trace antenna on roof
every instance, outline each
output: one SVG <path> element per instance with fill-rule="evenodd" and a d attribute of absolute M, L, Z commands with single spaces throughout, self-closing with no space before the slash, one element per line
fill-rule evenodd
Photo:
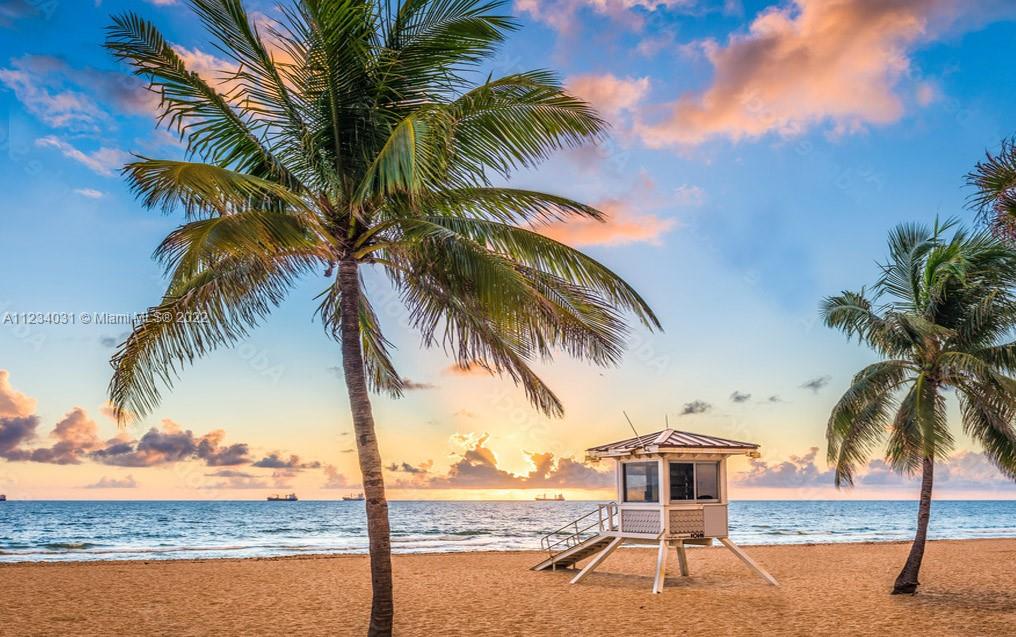
<path fill-rule="evenodd" d="M 669 429 L 669 415 L 665 413 L 665 428 L 668 429 Z"/>
<path fill-rule="evenodd" d="M 636 438 L 639 438 L 640 436 L 631 420 L 627 414 L 623 409 L 622 412 L 630 426 Z"/>

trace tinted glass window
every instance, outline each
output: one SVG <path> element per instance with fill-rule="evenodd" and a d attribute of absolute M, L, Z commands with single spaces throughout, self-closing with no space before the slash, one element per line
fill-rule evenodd
<path fill-rule="evenodd" d="M 719 500 L 718 467 L 717 463 L 698 463 L 696 466 L 696 495 L 698 500 Z"/>
<path fill-rule="evenodd" d="M 654 462 L 641 462 L 639 463 L 623 463 L 623 470 L 625 502 L 658 502 L 659 496 L 658 464 Z"/>
<path fill-rule="evenodd" d="M 672 462 L 670 465 L 670 494 L 671 500 L 694 500 L 694 464 L 690 463 L 680 463 Z"/>

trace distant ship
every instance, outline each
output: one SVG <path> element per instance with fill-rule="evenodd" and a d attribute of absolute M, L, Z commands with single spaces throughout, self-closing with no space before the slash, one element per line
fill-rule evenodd
<path fill-rule="evenodd" d="M 7 499 L 6 495 L 2 494 L 0 494 L 0 502 L 6 501 Z"/>
<path fill-rule="evenodd" d="M 267 501 L 298 501 L 298 498 L 295 493 L 291 493 L 287 495 L 281 495 L 275 494 L 267 497 Z"/>
<path fill-rule="evenodd" d="M 342 501 L 364 501 L 365 499 L 363 492 L 358 494 L 353 494 L 342 496 Z"/>
<path fill-rule="evenodd" d="M 565 501 L 563 494 L 559 493 L 553 497 L 549 497 L 545 494 L 540 495 L 535 498 L 536 501 Z"/>

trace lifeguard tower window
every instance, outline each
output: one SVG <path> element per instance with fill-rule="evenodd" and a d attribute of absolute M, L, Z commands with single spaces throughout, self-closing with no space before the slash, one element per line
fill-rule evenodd
<path fill-rule="evenodd" d="M 712 462 L 689 463 L 677 462 L 671 462 L 669 471 L 670 477 L 670 493 L 671 501 L 719 500 L 719 476 L 718 463 Z"/>
<path fill-rule="evenodd" d="M 624 493 L 626 502 L 659 502 L 659 487 L 658 466 L 656 462 L 634 462 L 623 464 Z"/>

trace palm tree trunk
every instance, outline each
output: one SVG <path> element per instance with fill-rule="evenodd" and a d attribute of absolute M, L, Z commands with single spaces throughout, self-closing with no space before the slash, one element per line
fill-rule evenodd
<path fill-rule="evenodd" d="M 341 296 L 341 341 L 344 377 L 349 397 L 366 507 L 373 597 L 368 635 L 372 637 L 391 636 L 393 623 L 393 594 L 389 516 L 382 471 L 382 462 L 376 437 L 361 348 L 359 317 L 360 286 L 357 262 L 343 259 L 339 267 L 339 285 Z"/>
<path fill-rule="evenodd" d="M 923 458 L 922 477 L 916 535 L 908 558 L 903 568 L 895 582 L 892 594 L 911 594 L 916 593 L 919 583 L 918 578 L 926 543 L 928 526 L 930 517 L 933 481 L 934 461 L 931 457 Z"/>

